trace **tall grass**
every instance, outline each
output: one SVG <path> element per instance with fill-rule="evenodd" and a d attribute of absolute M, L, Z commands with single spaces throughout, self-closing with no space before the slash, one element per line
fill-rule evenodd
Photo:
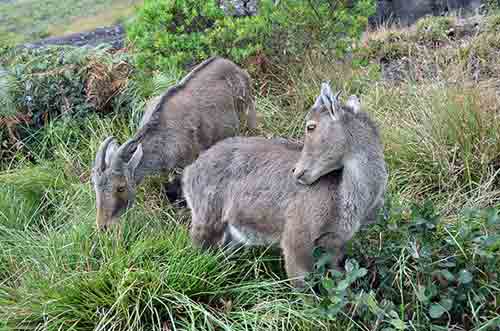
<path fill-rule="evenodd" d="M 143 110 L 145 97 L 156 95 L 179 78 L 178 72 L 157 74 L 152 80 L 140 75 L 128 88 L 127 97 L 135 98 L 133 111 L 125 118 L 119 111 L 108 117 L 91 115 L 80 121 L 59 119 L 27 137 L 24 149 L 10 166 L 0 173 L 0 329 L 25 330 L 406 330 L 496 330 L 500 324 L 498 307 L 500 255 L 498 210 L 500 206 L 500 123 L 497 94 L 489 82 L 475 84 L 465 79 L 453 84 L 436 79 L 390 82 L 381 80 L 378 66 L 359 67 L 312 54 L 300 64 L 276 69 L 276 76 L 258 88 L 259 135 L 302 139 L 304 115 L 318 93 L 321 80 L 331 80 L 335 88 L 360 95 L 363 106 L 377 122 L 382 133 L 390 176 L 386 219 L 358 233 L 348 247 L 349 257 L 358 259 L 367 274 L 351 282 L 349 271 L 338 279 L 329 274 L 319 277 L 320 291 L 315 294 L 293 291 L 287 282 L 280 257 L 270 250 L 249 250 L 226 256 L 218 251 L 202 252 L 192 247 L 188 235 L 189 211 L 172 207 L 160 194 L 161 178 L 150 178 L 140 187 L 137 205 L 124 216 L 119 227 L 106 234 L 95 232 L 95 198 L 89 179 L 91 164 L 100 142 L 111 133 L 121 142 L 133 134 Z M 480 212 L 470 211 L 468 207 L 494 207 Z"/>
<path fill-rule="evenodd" d="M 138 205 L 124 217 L 120 229 L 108 236 L 95 231 L 95 205 L 93 192 L 89 180 L 88 171 L 97 147 L 107 134 L 113 133 L 123 141 L 131 133 L 129 126 L 117 117 L 105 120 L 89 117 L 81 128 L 68 121 L 54 122 L 30 139 L 39 139 L 32 152 L 40 165 L 15 168 L 1 172 L 0 207 L 0 304 L 2 308 L 0 319 L 15 329 L 123 330 L 206 329 L 244 330 L 251 329 L 311 329 L 317 326 L 326 330 L 326 324 L 301 300 L 292 293 L 287 283 L 280 280 L 283 276 L 279 258 L 266 255 L 249 253 L 228 258 L 219 252 L 202 253 L 191 246 L 186 227 L 186 216 L 157 197 L 159 189 L 153 178 L 141 188 Z"/>
<path fill-rule="evenodd" d="M 58 221 L 43 228 L 21 229 L 5 224 L 1 226 L 2 275 L 0 291 L 1 318 L 19 329 L 34 329 L 41 328 L 49 330 L 69 329 L 82 330 L 164 329 L 166 324 L 175 329 L 244 329 L 275 328 L 285 326 L 290 329 L 309 327 L 321 322 L 312 314 L 306 318 L 303 303 L 291 296 L 287 285 L 267 269 L 279 260 L 260 257 L 240 256 L 230 259 L 217 252 L 202 254 L 191 246 L 184 226 L 169 222 L 156 213 L 148 212 L 140 205 L 124 219 L 121 229 L 110 235 L 96 234 L 93 224 L 94 218 L 92 193 L 88 185 L 78 184 L 67 190 L 67 196 L 57 198 L 59 204 L 52 213 L 52 219 Z"/>
<path fill-rule="evenodd" d="M 444 209 L 457 211 L 455 208 L 496 206 L 500 201 L 499 170 L 500 150 L 500 114 L 496 99 L 484 97 L 494 90 L 484 91 L 463 86 L 448 87 L 444 84 L 411 84 L 399 87 L 393 86 L 376 86 L 366 97 L 367 103 L 382 125 L 387 157 L 390 167 L 393 184 L 397 186 L 399 191 L 412 198 L 431 198 L 444 204 Z"/>

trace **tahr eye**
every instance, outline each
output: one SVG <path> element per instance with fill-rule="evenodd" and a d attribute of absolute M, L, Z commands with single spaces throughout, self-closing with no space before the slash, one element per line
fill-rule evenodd
<path fill-rule="evenodd" d="M 117 188 L 117 192 L 121 193 L 125 192 L 126 189 L 125 186 L 121 186 Z"/>
<path fill-rule="evenodd" d="M 309 133 L 315 130 L 316 128 L 316 124 L 312 123 L 310 125 L 309 123 L 306 127 L 307 132 L 309 132 Z"/>

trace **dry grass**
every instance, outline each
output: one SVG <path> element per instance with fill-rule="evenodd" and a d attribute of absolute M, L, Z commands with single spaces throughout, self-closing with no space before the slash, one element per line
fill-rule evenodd
<path fill-rule="evenodd" d="M 387 28 L 365 35 L 364 47 L 378 45 L 378 59 L 383 59 L 384 80 L 373 85 L 365 97 L 367 104 L 383 124 L 388 159 L 392 167 L 392 186 L 408 199 L 431 199 L 437 202 L 446 213 L 454 213 L 465 207 L 478 207 L 495 206 L 500 203 L 500 95 L 499 91 L 500 79 L 500 44 L 497 33 L 492 28 L 496 20 L 474 17 L 467 20 L 427 18 L 414 28 L 401 30 Z M 443 38 L 441 43 L 432 45 L 423 41 L 420 35 L 423 31 L 427 34 L 432 32 L 432 26 L 436 36 Z M 412 52 L 404 52 L 405 44 L 412 48 Z M 437 33 L 436 27 L 444 28 Z"/>
<path fill-rule="evenodd" d="M 110 105 L 110 101 L 115 97 L 121 93 L 127 88 L 131 73 L 133 68 L 130 63 L 123 61 L 115 63 L 105 63 L 99 58 L 89 59 L 88 68 L 88 75 L 85 88 L 88 102 L 99 112 L 108 112 L 112 110 L 112 105 Z"/>
<path fill-rule="evenodd" d="M 399 27 L 395 25 L 389 24 L 383 24 L 374 28 L 370 28 L 362 34 L 360 41 L 362 45 L 367 46 L 370 41 L 385 41 L 396 35 L 409 36 L 417 31 L 415 26 L 405 27 Z"/>

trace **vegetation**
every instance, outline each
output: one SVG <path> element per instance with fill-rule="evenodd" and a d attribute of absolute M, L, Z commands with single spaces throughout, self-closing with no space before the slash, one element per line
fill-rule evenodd
<path fill-rule="evenodd" d="M 22 140 L 24 145 L 30 150 L 30 157 L 45 158 L 50 157 L 53 146 L 47 146 L 48 140 L 53 139 L 46 136 L 42 138 L 40 129 L 54 120 L 66 121 L 72 127 L 70 134 L 60 131 L 60 135 L 66 135 L 64 139 L 78 139 L 78 133 L 82 133 L 79 127 L 85 124 L 80 120 L 92 113 L 106 114 L 112 112 L 119 114 L 126 120 L 132 114 L 138 100 L 135 96 L 137 92 L 136 84 L 130 80 L 134 69 L 129 56 L 123 52 L 110 53 L 105 49 L 89 50 L 66 47 L 54 47 L 49 49 L 13 51 L 1 61 L 3 66 L 11 68 L 4 73 L 3 95 L 0 96 L 3 106 L 0 112 L 0 126 L 7 127 L 11 130 L 0 130 L 0 137 L 12 144 Z M 8 150 L 2 150 L 0 165 L 12 155 Z M 55 131 L 60 124 L 52 123 Z"/>
<path fill-rule="evenodd" d="M 226 257 L 218 251 L 200 252 L 192 247 L 187 234 L 189 211 L 172 206 L 163 198 L 161 177 L 149 178 L 140 189 L 137 206 L 125 215 L 119 228 L 106 235 L 95 231 L 95 197 L 89 181 L 90 166 L 100 142 L 111 133 L 122 143 L 137 127 L 145 99 L 158 93 L 181 77 L 180 68 L 151 73 L 137 68 L 137 54 L 114 53 L 103 50 L 75 50 L 56 48 L 40 53 L 11 54 L 2 64 L 9 74 L 0 76 L 0 97 L 3 106 L 0 121 L 27 113 L 26 95 L 37 95 L 31 107 L 33 114 L 51 112 L 51 118 L 40 127 L 17 125 L 19 142 L 10 145 L 8 129 L 0 128 L 0 308 L 0 330 L 311 330 L 497 330 L 500 326 L 500 215 L 500 109 L 497 92 L 500 44 L 495 42 L 494 16 L 481 22 L 481 34 L 448 35 L 438 43 L 427 43 L 416 29 L 400 30 L 384 28 L 367 33 L 350 61 L 341 61 L 315 44 L 294 59 L 266 55 L 266 67 L 254 72 L 260 135 L 302 138 L 304 115 L 318 93 L 320 82 L 329 79 L 336 88 L 361 95 L 363 107 L 375 118 L 381 129 L 390 176 L 386 208 L 378 223 L 360 231 L 350 243 L 345 274 L 325 269 L 324 262 L 328 252 L 317 251 L 317 271 L 309 277 L 315 291 L 296 292 L 288 284 L 278 251 L 257 248 Z M 419 49 L 397 57 L 384 56 L 385 47 L 403 45 L 400 49 Z M 108 86 L 121 86 L 116 92 L 92 99 L 88 84 L 101 93 Z M 24 94 L 29 81 L 33 94 Z M 63 113 L 66 98 L 71 111 Z M 112 95 L 110 103 L 97 102 Z M 431 26 L 442 26 L 432 21 L 424 21 Z M 456 32 L 459 28 L 454 20 L 451 27 Z M 58 86 L 67 90 L 58 94 Z M 63 49 L 64 62 L 59 61 Z"/>
<path fill-rule="evenodd" d="M 358 38 L 368 22 L 368 18 L 374 11 L 374 2 L 369 0 L 357 0 L 352 7 L 343 1 L 332 2 L 323 0 L 309 1 L 279 1 L 275 6 L 271 0 L 262 0 L 259 15 L 241 18 L 226 16 L 215 0 L 206 1 L 188 0 L 146 0 L 136 18 L 128 27 L 128 36 L 135 48 L 137 63 L 141 69 L 155 69 L 170 70 L 195 63 L 215 54 L 228 57 L 240 63 L 252 55 L 261 53 L 277 56 L 301 56 L 305 49 L 312 47 L 321 48 L 323 52 L 334 50 L 338 52 L 347 50 L 352 41 Z"/>
<path fill-rule="evenodd" d="M 5 44 L 15 45 L 24 42 L 34 41 L 37 39 L 52 35 L 57 35 L 69 32 L 80 32 L 88 29 L 92 29 L 104 25 L 110 25 L 130 14 L 130 7 L 142 2 L 138 0 L 82 0 L 75 2 L 70 2 L 54 0 L 47 0 L 43 1 L 33 0 L 9 0 L 7 1 L 0 1 L 0 40 Z M 113 15 L 105 15 L 106 12 L 113 12 Z M 75 21 L 79 23 L 70 24 Z"/>

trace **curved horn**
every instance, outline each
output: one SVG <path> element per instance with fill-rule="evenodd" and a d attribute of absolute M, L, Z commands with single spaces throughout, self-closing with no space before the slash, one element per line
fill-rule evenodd
<path fill-rule="evenodd" d="M 100 171 L 104 171 L 106 167 L 106 153 L 108 148 L 111 143 L 116 143 L 116 141 L 114 137 L 113 136 L 109 136 L 102 142 L 96 154 L 95 165 Z"/>
<path fill-rule="evenodd" d="M 339 90 L 335 95 L 333 98 L 332 105 L 335 111 L 336 111 L 341 107 L 339 97 L 342 93 L 342 90 Z"/>
<path fill-rule="evenodd" d="M 119 147 L 111 161 L 111 167 L 115 170 L 119 171 L 119 170 L 123 169 L 124 165 L 128 162 L 131 157 L 137 146 L 137 141 L 133 139 L 128 139 L 124 144 Z"/>

